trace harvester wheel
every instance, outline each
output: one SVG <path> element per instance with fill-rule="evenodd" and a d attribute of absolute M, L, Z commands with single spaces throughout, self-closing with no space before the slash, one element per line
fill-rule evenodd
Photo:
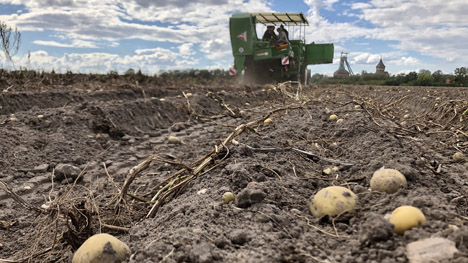
<path fill-rule="evenodd" d="M 305 85 L 306 79 L 306 67 L 302 66 L 300 69 L 300 73 L 299 80 L 302 85 Z"/>

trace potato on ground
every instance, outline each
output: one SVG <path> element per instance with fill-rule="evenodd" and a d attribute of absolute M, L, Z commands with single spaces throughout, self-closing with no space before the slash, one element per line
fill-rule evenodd
<path fill-rule="evenodd" d="M 130 248 L 124 243 L 118 239 L 111 235 L 102 233 L 92 236 L 85 241 L 75 253 L 72 260 L 72 263 L 115 263 L 126 262 L 131 254 Z"/>
<path fill-rule="evenodd" d="M 426 222 L 426 219 L 424 215 L 421 210 L 415 207 L 411 206 L 400 206 L 393 211 L 390 218 L 390 223 L 394 224 L 394 229 L 396 233 L 402 235 L 405 231 L 410 229 L 414 227 L 417 227 Z"/>
<path fill-rule="evenodd" d="M 339 215 L 343 213 L 353 211 L 356 205 L 357 201 L 357 196 L 350 190 L 344 187 L 338 186 L 331 186 L 323 189 L 316 193 L 309 208 L 310 208 L 312 214 L 316 217 L 321 217 L 326 215 L 330 216 L 334 216 Z"/>
<path fill-rule="evenodd" d="M 372 191 L 389 193 L 389 194 L 397 192 L 401 187 L 407 187 L 407 181 L 404 175 L 397 170 L 393 169 L 387 169 L 383 167 L 376 171 L 375 171 L 370 181 L 370 187 Z"/>

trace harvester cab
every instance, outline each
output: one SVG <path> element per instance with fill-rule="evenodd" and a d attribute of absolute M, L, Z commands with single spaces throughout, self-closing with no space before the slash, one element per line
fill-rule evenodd
<path fill-rule="evenodd" d="M 306 65 L 317 64 L 332 63 L 333 60 L 334 48 L 333 44 L 325 44 L 305 43 L 306 26 L 310 25 L 303 13 L 239 13 L 231 15 L 230 22 L 230 33 L 233 56 L 234 56 L 234 67 L 230 69 L 231 74 L 244 83 L 257 83 L 280 82 L 290 80 L 299 81 L 303 84 L 307 84 L 310 74 Z M 265 31 L 268 26 L 273 26 L 276 28 L 282 26 L 288 31 L 289 38 L 287 43 L 277 43 L 277 41 L 269 39 L 262 39 L 258 37 L 258 33 Z"/>

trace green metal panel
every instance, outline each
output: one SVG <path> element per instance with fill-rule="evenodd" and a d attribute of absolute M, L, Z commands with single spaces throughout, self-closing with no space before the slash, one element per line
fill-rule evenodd
<path fill-rule="evenodd" d="M 269 48 L 265 49 L 259 49 L 255 50 L 254 56 L 254 60 L 258 60 L 271 59 L 273 57 L 273 53 L 272 48 Z"/>
<path fill-rule="evenodd" d="M 239 55 L 243 56 L 248 55 L 252 55 L 253 51 L 253 43 L 257 38 L 255 28 L 255 17 L 247 13 L 241 13 L 239 14 L 233 14 L 230 19 L 230 32 L 231 44 L 234 57 L 235 56 Z"/>
<path fill-rule="evenodd" d="M 331 63 L 333 62 L 334 50 L 334 45 L 329 43 L 327 44 L 318 44 L 312 43 L 306 45 L 305 63 L 306 65 L 315 64 L 320 64 Z"/>

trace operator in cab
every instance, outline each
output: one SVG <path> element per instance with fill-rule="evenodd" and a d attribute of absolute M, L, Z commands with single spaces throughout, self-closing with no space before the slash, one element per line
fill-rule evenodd
<path fill-rule="evenodd" d="M 279 45 L 288 44 L 289 42 L 287 35 L 285 31 L 285 30 L 280 27 L 276 30 L 278 31 L 278 37 L 277 44 Z"/>
<path fill-rule="evenodd" d="M 277 36 L 274 31 L 275 27 L 273 26 L 267 26 L 267 29 L 264 34 L 262 38 L 262 40 L 266 41 L 270 41 L 270 45 L 274 45 L 275 42 L 278 37 Z"/>
<path fill-rule="evenodd" d="M 284 27 L 284 25 L 281 25 L 280 27 L 282 31 L 284 31 L 286 35 L 288 40 L 289 40 L 289 33 Z"/>

